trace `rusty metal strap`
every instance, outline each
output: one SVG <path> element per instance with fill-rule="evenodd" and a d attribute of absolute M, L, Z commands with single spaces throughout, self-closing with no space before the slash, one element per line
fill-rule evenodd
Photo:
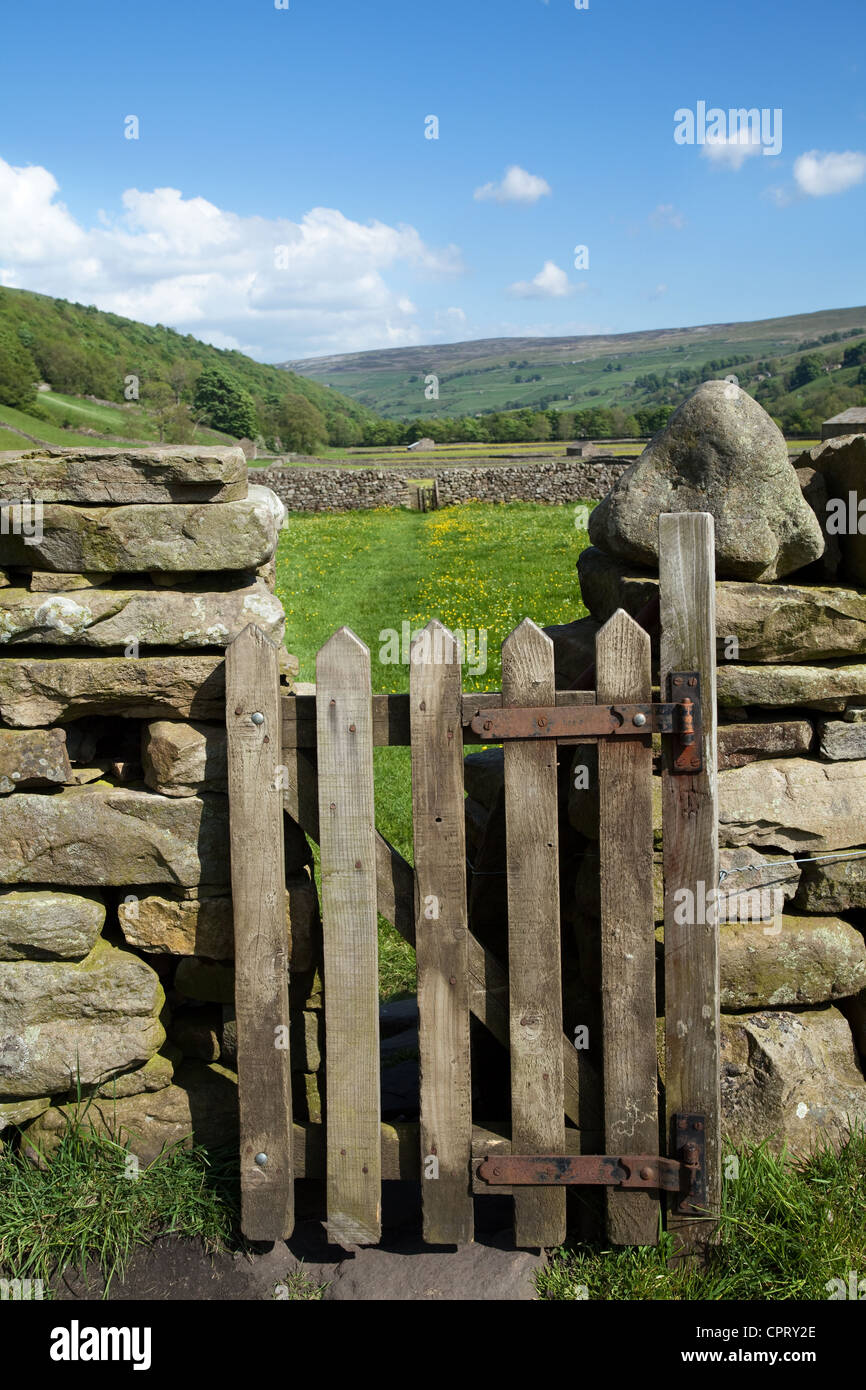
<path fill-rule="evenodd" d="M 679 1193 L 682 1185 L 682 1166 L 679 1161 L 652 1155 L 604 1156 L 593 1155 L 544 1155 L 540 1156 L 490 1156 L 479 1165 L 477 1176 L 492 1185 L 526 1186 L 531 1185 L 606 1185 L 624 1188 L 659 1189 Z"/>
<path fill-rule="evenodd" d="M 654 732 L 673 737 L 672 770 L 678 773 L 697 773 L 702 767 L 702 731 L 699 675 L 692 671 L 671 673 L 669 683 L 671 699 L 665 703 L 638 703 L 479 708 L 471 717 L 470 728 L 482 740 L 497 743 L 511 740 L 552 739 L 567 744 L 594 738 L 617 738 L 645 736 Z"/>

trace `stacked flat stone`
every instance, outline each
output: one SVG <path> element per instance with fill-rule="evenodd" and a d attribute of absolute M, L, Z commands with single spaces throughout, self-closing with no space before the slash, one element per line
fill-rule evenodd
<path fill-rule="evenodd" d="M 48 1149 L 61 1131 L 77 1086 L 92 1099 L 87 1121 L 123 1132 L 137 1152 L 148 1157 L 189 1133 L 205 1144 L 232 1140 L 237 1106 L 233 1028 L 233 940 L 228 830 L 224 648 L 251 622 L 280 646 L 284 681 L 298 668 L 283 646 L 284 612 L 274 593 L 274 555 L 285 508 L 269 489 L 250 485 L 240 448 L 165 448 L 0 452 L 0 972 L 0 1128 L 27 1125 L 27 1142 Z M 319 1118 L 320 926 L 309 847 L 299 827 L 286 817 L 286 913 L 295 1024 L 292 1059 L 298 1118 Z"/>
<path fill-rule="evenodd" d="M 594 662 L 595 633 L 619 607 L 636 617 L 658 590 L 657 538 L 659 511 L 712 511 L 716 523 L 719 843 L 724 892 L 769 887 L 784 893 L 782 930 L 768 930 L 773 921 L 730 921 L 720 925 L 723 1120 L 734 1140 L 765 1139 L 805 1152 L 821 1137 L 839 1139 L 852 1121 L 866 1122 L 866 946 L 863 929 L 866 900 L 866 588 L 866 535 L 824 535 L 828 498 L 866 497 L 866 435 L 828 441 L 792 466 L 781 434 L 758 404 L 729 382 L 708 382 L 685 403 L 590 516 L 591 546 L 578 557 L 581 596 L 590 616 L 548 631 L 554 640 L 558 687 L 569 688 Z M 597 786 L 594 745 L 578 748 L 573 763 L 589 767 L 588 785 L 565 767 L 571 841 L 561 840 L 564 875 L 575 865 L 573 898 L 563 912 L 576 934 L 578 961 L 566 991 L 580 1000 L 572 1022 L 587 1023 L 598 965 L 594 923 L 599 914 Z M 467 843 L 483 872 L 505 866 L 489 845 L 502 784 L 501 752 L 488 751 L 466 759 Z M 502 921 L 507 907 L 497 878 L 476 879 L 475 931 Z M 656 847 L 656 920 L 662 940 L 661 803 L 659 776 L 654 779 Z"/>

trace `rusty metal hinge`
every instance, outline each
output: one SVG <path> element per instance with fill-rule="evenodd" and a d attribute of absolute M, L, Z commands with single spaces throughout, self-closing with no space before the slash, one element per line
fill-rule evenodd
<path fill-rule="evenodd" d="M 523 739 L 554 739 L 565 744 L 579 743 L 589 738 L 614 738 L 645 736 L 654 732 L 672 736 L 672 771 L 679 773 L 696 773 L 702 770 L 702 734 L 700 677 L 696 671 L 671 672 L 669 679 L 669 700 L 665 703 L 637 703 L 578 705 L 572 706 L 495 708 L 478 711 L 470 721 L 470 727 L 482 740 L 495 743 Z"/>
<path fill-rule="evenodd" d="M 673 1117 L 678 1157 L 668 1158 L 652 1155 L 530 1155 L 488 1156 L 478 1167 L 477 1176 L 492 1186 L 606 1185 L 629 1189 L 661 1190 L 677 1194 L 673 1209 L 682 1213 L 697 1213 L 706 1208 L 707 1195 L 704 1115 L 679 1114 Z"/>

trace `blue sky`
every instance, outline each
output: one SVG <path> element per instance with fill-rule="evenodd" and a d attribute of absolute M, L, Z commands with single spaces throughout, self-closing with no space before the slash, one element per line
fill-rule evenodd
<path fill-rule="evenodd" d="M 10 1 L 3 22 L 4 71 L 0 99 L 0 283 L 52 293 L 179 329 L 270 361 L 387 346 L 505 335 L 607 332 L 775 316 L 864 303 L 864 228 L 866 224 L 866 7 L 861 0 L 731 0 L 719 5 L 592 0 L 580 11 L 571 0 L 289 0 L 285 10 L 270 0 L 149 0 L 146 5 Z M 707 107 L 781 110 L 781 152 L 772 156 L 726 127 L 705 145 L 675 142 L 675 112 Z M 574 268 L 577 245 L 588 247 L 588 269 Z M 428 116 L 438 117 L 438 140 L 424 138 Z"/>

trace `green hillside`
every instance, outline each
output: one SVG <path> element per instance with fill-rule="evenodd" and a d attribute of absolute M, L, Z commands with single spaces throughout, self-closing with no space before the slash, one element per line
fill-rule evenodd
<path fill-rule="evenodd" d="M 733 374 L 791 433 L 813 433 L 820 420 L 849 406 L 866 403 L 866 379 L 859 361 L 843 366 L 844 351 L 866 335 L 866 306 L 758 321 L 591 337 L 495 339 L 418 348 L 412 347 L 289 362 L 284 367 L 333 388 L 386 417 L 421 421 L 520 409 L 584 412 L 600 407 L 615 408 L 632 418 L 638 409 L 675 405 L 704 378 Z M 821 359 L 815 379 L 793 385 L 803 357 L 817 354 Z M 432 373 L 438 377 L 438 400 L 425 397 L 425 378 Z"/>
<path fill-rule="evenodd" d="M 150 326 L 87 306 L 22 290 L 0 288 L 0 448 L 20 448 L 30 440 L 53 444 L 81 444 L 112 441 L 230 443 L 242 436 L 257 438 L 266 448 L 312 452 L 318 448 L 358 443 L 374 416 L 368 408 L 306 378 L 257 362 L 237 351 L 219 349 L 162 325 Z M 50 384 L 51 391 L 35 389 L 38 382 Z"/>

